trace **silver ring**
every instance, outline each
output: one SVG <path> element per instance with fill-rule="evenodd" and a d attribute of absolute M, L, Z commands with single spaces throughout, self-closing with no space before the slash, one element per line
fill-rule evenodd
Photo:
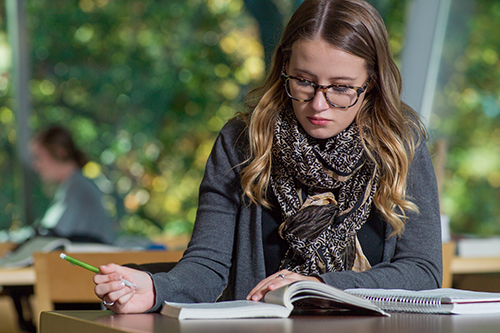
<path fill-rule="evenodd" d="M 286 278 L 284 274 L 279 274 L 278 273 L 277 278 L 279 277 L 285 279 L 286 279 Z"/>
<path fill-rule="evenodd" d="M 102 301 L 104 302 L 102 302 L 104 306 L 111 306 L 115 304 L 115 302 L 111 302 L 109 303 L 104 300 Z"/>

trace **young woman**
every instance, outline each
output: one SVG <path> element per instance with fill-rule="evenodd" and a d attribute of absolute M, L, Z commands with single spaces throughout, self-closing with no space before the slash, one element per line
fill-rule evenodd
<path fill-rule="evenodd" d="M 382 20 L 374 8 L 363 0 L 305 0 L 288 23 L 276 52 L 273 65 L 265 84 L 249 96 L 250 111 L 232 120 L 222 129 L 207 163 L 205 175 L 200 188 L 199 208 L 191 242 L 182 260 L 169 272 L 150 274 L 111 264 L 100 267 L 101 274 L 94 275 L 95 291 L 109 309 L 121 313 L 156 311 L 164 300 L 183 302 L 206 302 L 231 299 L 260 300 L 266 292 L 298 280 L 316 280 L 342 289 L 359 287 L 374 288 L 430 289 L 439 287 L 441 282 L 441 242 L 438 200 L 434 172 L 425 141 L 425 131 L 416 114 L 400 100 L 401 78 L 388 47 L 388 37 Z M 119 281 L 122 277 L 134 282 L 138 288 L 127 288 Z"/>

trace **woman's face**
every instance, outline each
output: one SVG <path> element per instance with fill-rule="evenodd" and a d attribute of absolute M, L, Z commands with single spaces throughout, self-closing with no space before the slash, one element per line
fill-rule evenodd
<path fill-rule="evenodd" d="M 34 141 L 31 146 L 33 161 L 33 166 L 34 170 L 38 173 L 43 180 L 51 182 L 60 182 L 60 168 L 61 162 L 57 161 L 49 152 L 44 146 Z"/>
<path fill-rule="evenodd" d="M 365 60 L 361 58 L 335 48 L 318 37 L 311 40 L 299 40 L 292 45 L 291 56 L 287 64 L 286 74 L 302 78 L 323 86 L 338 84 L 363 87 L 369 78 L 365 65 Z M 328 103 L 322 91 L 318 90 L 314 98 L 306 103 L 292 100 L 294 112 L 299 122 L 308 134 L 319 140 L 327 139 L 336 135 L 349 126 L 355 118 L 363 102 L 365 91 L 360 96 L 356 104 L 348 109 L 336 108 Z"/>

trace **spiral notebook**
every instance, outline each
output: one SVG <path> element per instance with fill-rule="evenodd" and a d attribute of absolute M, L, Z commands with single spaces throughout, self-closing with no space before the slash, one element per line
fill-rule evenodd
<path fill-rule="evenodd" d="M 437 289 L 418 291 L 414 291 L 394 289 L 349 289 L 345 291 L 351 294 L 363 297 L 367 299 L 385 311 L 394 312 L 410 312 L 425 313 L 448 314 L 473 314 L 500 313 L 500 293 L 481 292 L 448 288 Z"/>

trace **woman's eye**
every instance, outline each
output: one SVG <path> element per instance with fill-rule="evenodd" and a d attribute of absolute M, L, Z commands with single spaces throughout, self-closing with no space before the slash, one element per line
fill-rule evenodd
<path fill-rule="evenodd" d="M 298 80 L 298 85 L 306 87 L 312 86 L 312 83 L 308 81 L 302 80 Z"/>
<path fill-rule="evenodd" d="M 344 86 L 334 86 L 329 89 L 334 93 L 338 94 L 342 94 L 349 93 L 352 89 L 349 88 Z"/>

